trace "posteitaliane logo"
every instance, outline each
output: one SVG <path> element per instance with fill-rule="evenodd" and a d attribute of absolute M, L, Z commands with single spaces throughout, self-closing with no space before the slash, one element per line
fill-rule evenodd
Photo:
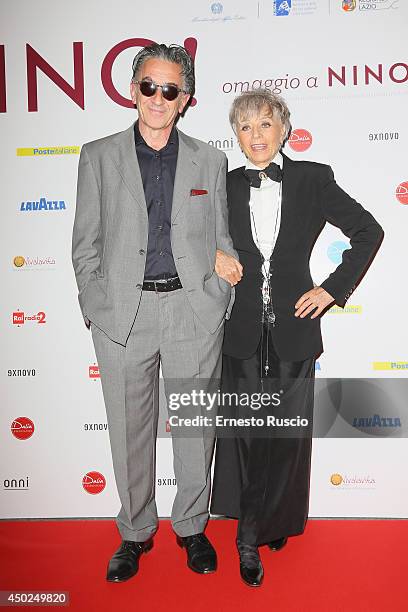
<path fill-rule="evenodd" d="M 403 371 L 408 372 L 408 361 L 399 361 L 389 362 L 391 361 L 381 362 L 377 361 L 373 363 L 373 370 L 382 371 Z"/>
<path fill-rule="evenodd" d="M 81 148 L 80 146 L 45 146 L 43 147 L 36 147 L 34 148 L 30 147 L 16 148 L 16 156 L 26 156 L 43 157 L 59 155 L 79 155 Z"/>
<path fill-rule="evenodd" d="M 343 308 L 337 305 L 332 307 L 327 311 L 327 314 L 340 315 L 357 315 L 362 314 L 362 306 L 360 305 L 347 305 Z"/>

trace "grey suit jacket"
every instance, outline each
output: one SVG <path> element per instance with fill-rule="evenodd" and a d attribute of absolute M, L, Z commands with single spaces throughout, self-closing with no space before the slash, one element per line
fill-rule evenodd
<path fill-rule="evenodd" d="M 92 321 L 113 340 L 125 345 L 139 306 L 144 275 L 148 235 L 148 216 L 142 181 L 135 148 L 133 125 L 125 131 L 85 144 L 82 148 L 79 163 L 76 213 L 73 231 L 72 258 L 79 291 L 79 301 L 86 323 Z M 178 130 L 179 148 L 173 196 L 171 223 L 171 244 L 176 268 L 192 309 L 208 331 L 213 334 L 222 323 L 224 317 L 228 318 L 234 301 L 234 293 L 229 284 L 216 274 L 214 267 L 217 248 L 238 258 L 228 231 L 228 222 L 226 192 L 226 157 L 223 153 L 200 141 L 187 136 Z M 193 189 L 207 190 L 205 195 L 190 195 Z"/>

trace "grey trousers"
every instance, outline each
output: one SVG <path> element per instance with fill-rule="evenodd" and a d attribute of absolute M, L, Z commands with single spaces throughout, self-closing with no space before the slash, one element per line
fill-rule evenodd
<path fill-rule="evenodd" d="M 205 329 L 190 307 L 183 288 L 170 292 L 143 291 L 138 313 L 125 347 L 113 341 L 101 330 L 91 323 L 92 334 L 100 372 L 108 422 L 114 472 L 121 505 L 117 520 L 118 528 L 123 539 L 144 542 L 157 530 L 158 520 L 155 498 L 155 453 L 158 411 L 158 384 L 160 363 L 162 368 L 166 397 L 170 388 L 174 393 L 174 380 L 203 379 L 199 387 L 205 389 L 206 380 L 219 378 L 221 373 L 221 351 L 223 336 L 223 323 L 213 335 Z M 215 438 L 207 433 L 204 437 L 173 437 L 173 461 L 177 490 L 172 510 L 172 522 L 175 532 L 182 537 L 203 532 L 209 516 L 210 470 Z"/>

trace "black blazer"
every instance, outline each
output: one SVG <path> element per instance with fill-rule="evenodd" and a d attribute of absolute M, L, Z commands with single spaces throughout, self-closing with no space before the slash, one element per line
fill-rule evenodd
<path fill-rule="evenodd" d="M 284 154 L 283 171 L 281 225 L 270 265 L 272 298 L 276 321 L 272 330 L 274 346 L 281 360 L 288 361 L 299 361 L 318 355 L 323 349 L 320 327 L 320 317 L 311 320 L 309 315 L 303 319 L 294 316 L 295 304 L 302 294 L 313 288 L 309 265 L 311 252 L 317 238 L 327 221 L 340 228 L 349 239 L 352 248 L 344 251 L 341 265 L 320 285 L 334 297 L 336 303 L 343 307 L 368 266 L 383 237 L 383 231 L 372 215 L 340 188 L 335 182 L 332 170 L 329 166 L 307 161 L 293 161 Z M 242 359 L 249 358 L 256 350 L 260 341 L 262 308 L 260 289 L 263 280 L 261 272 L 261 255 L 253 240 L 251 229 L 249 206 L 250 190 L 249 183 L 243 172 L 244 166 L 227 173 L 227 190 L 229 213 L 229 231 L 243 267 L 243 279 L 235 286 L 236 295 L 235 302 L 230 318 L 226 323 L 223 353 Z"/>

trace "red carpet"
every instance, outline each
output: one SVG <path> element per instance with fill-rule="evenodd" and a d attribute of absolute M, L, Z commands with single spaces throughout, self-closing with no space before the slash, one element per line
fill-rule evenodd
<path fill-rule="evenodd" d="M 210 522 L 207 532 L 218 552 L 219 566 L 216 574 L 206 576 L 196 575 L 185 566 L 185 551 L 176 546 L 169 521 L 162 521 L 153 550 L 142 557 L 138 575 L 124 584 L 110 584 L 105 581 L 106 562 L 119 544 L 119 538 L 113 521 L 84 521 L 58 521 L 0 522 L 0 590 L 23 590 L 70 591 L 70 606 L 62 609 L 87 612 L 122 611 L 189 611 L 194 612 L 271 610 L 279 612 L 346 612 L 385 611 L 396 612 L 408 610 L 408 521 L 310 521 L 303 536 L 290 539 L 288 545 L 281 552 L 273 553 L 263 546 L 261 551 L 265 572 L 264 584 L 258 589 L 248 587 L 240 581 L 236 552 L 234 546 L 235 522 L 220 520 Z"/>

